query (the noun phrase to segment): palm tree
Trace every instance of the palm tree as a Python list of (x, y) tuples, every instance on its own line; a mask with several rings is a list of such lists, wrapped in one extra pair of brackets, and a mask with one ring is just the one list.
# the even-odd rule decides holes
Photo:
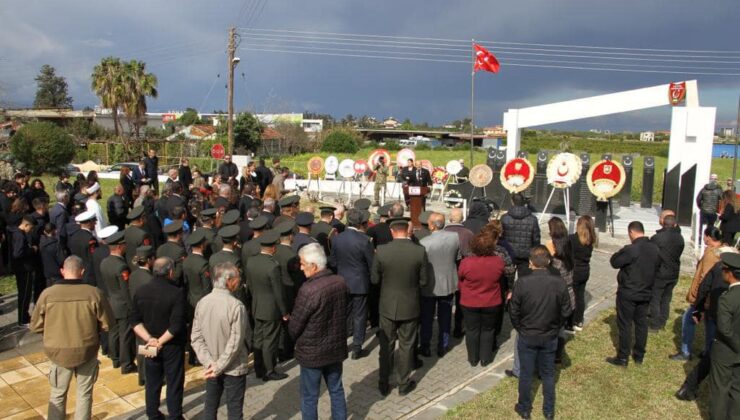
[(144, 61), (131, 60), (124, 64), (123, 81), (124, 90), (123, 101), (123, 110), (135, 136), (138, 137), (142, 123), (142, 119), (145, 115), (147, 111), (146, 96), (156, 98), (158, 94), (157, 87), (158, 81), (156, 75), (146, 72)]
[(119, 58), (113, 57), (108, 57), (101, 60), (100, 64), (95, 67), (91, 76), (92, 81), (91, 88), (100, 99), (102, 107), (111, 109), (114, 122), (114, 129), (116, 137), (120, 136), (121, 129), (118, 112), (122, 102), (123, 93), (122, 78), (124, 65)]

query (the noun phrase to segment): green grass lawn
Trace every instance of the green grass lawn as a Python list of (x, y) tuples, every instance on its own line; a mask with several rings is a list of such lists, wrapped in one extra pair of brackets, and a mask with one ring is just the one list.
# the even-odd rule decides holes
[[(691, 279), (683, 278), (675, 290), (670, 319), (665, 331), (649, 335), (646, 357), (642, 366), (631, 364), (626, 370), (612, 366), (603, 361), (606, 357), (615, 355), (616, 330), (616, 314), (614, 309), (607, 310), (590, 323), (566, 345), (567, 354), (565, 366), (557, 372), (556, 419), (688, 419), (707, 418), (707, 382), (702, 384), (700, 398), (695, 402), (678, 401), (673, 395), (681, 385), (687, 372), (697, 361), (687, 365), (669, 360), (667, 356), (675, 353), (680, 335), (680, 318), (687, 304), (684, 298)], [(454, 408), (447, 413), (447, 419), (463, 419), (518, 418), (513, 409), (518, 397), (518, 380), (506, 377), (495, 387), (472, 400)], [(541, 418), (542, 394), (539, 382), (535, 382), (536, 390), (532, 413), (534, 418)], [(703, 327), (699, 327), (695, 340), (696, 355), (704, 344)]]

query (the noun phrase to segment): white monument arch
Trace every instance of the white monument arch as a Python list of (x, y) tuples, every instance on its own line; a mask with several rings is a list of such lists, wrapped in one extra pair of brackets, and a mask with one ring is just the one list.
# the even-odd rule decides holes
[[(671, 99), (671, 84), (667, 84), (603, 95), (519, 109), (509, 109), (503, 116), (504, 128), (507, 132), (507, 161), (515, 158), (520, 148), (521, 138), (521, 129), (536, 126), (639, 110), (662, 106), (673, 106), (667, 172), (675, 171), (681, 184), (688, 182), (693, 172), (693, 189), (680, 192), (682, 197), (691, 193), (691, 198), (695, 197), (709, 178), (712, 161), (711, 157), (715, 124), (716, 107), (700, 107), (699, 102), (697, 80), (685, 81), (685, 98), (682, 106), (675, 106)], [(696, 208), (692, 204), (692, 220), (697, 220)]]

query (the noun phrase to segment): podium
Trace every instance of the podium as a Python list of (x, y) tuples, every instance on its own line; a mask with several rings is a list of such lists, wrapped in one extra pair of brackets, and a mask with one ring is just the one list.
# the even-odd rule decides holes
[(403, 185), (403, 191), (404, 195), (409, 198), (409, 208), (411, 220), (414, 227), (420, 227), (419, 216), (424, 209), (425, 201), (425, 197), (429, 192), (429, 187), (423, 186), (413, 186)]

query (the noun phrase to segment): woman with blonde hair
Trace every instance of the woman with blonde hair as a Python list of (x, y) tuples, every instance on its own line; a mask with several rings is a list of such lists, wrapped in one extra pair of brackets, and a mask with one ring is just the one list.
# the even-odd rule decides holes
[(578, 220), (576, 226), (576, 233), (570, 235), (569, 239), (573, 253), (574, 266), (573, 271), (573, 286), (576, 304), (572, 319), (573, 327), (574, 331), (582, 331), (585, 308), (585, 294), (586, 284), (590, 276), (590, 262), (596, 237), (593, 219), (589, 216), (581, 216)]
[(723, 192), (721, 202), (723, 209), (719, 218), (721, 221), (720, 229), (722, 233), (724, 243), (733, 246), (735, 245), (735, 236), (738, 231), (740, 231), (740, 204), (737, 196), (734, 191), (728, 190)]
[(278, 193), (276, 186), (273, 184), (271, 184), (266, 187), (264, 192), (262, 196), (263, 201), (268, 198), (272, 198), (273, 200), (278, 201), (279, 200)]

